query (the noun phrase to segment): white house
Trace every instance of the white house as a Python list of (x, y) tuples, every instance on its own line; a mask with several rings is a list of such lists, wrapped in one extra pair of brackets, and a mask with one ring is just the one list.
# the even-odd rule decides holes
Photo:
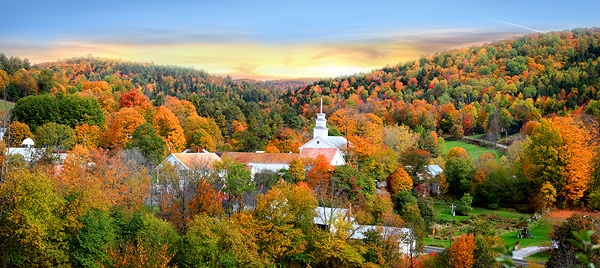
[(204, 152), (202, 153), (172, 153), (156, 167), (156, 170), (159, 171), (168, 164), (171, 164), (178, 173), (182, 177), (189, 174), (197, 174), (200, 176), (207, 176), (210, 171), (214, 169), (214, 162), (220, 162), (221, 158), (215, 153)]
[(333, 233), (339, 232), (338, 230), (347, 228), (349, 239), (364, 240), (366, 237), (366, 233), (370, 231), (374, 231), (380, 234), (385, 239), (396, 239), (398, 242), (399, 250), (401, 253), (406, 255), (413, 254), (416, 246), (416, 240), (410, 228), (404, 228), (385, 226), (363, 225), (359, 225), (352, 216), (350, 210), (342, 208), (317, 207), (313, 222), (324, 230), (328, 230)]
[(45, 149), (41, 148), (34, 148), (34, 142), (31, 138), (27, 138), (22, 141), (21, 147), (8, 147), (7, 152), (8, 157), (18, 155), (22, 156), (25, 161), (29, 163), (39, 160), (43, 156)]

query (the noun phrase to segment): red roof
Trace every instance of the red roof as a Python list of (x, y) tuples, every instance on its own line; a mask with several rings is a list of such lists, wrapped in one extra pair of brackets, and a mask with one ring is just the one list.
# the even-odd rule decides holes
[(304, 148), (300, 153), (300, 158), (305, 158), (316, 159), (319, 155), (323, 155), (330, 163), (332, 162), (338, 150), (337, 148)]
[(288, 164), (299, 157), (299, 154), (293, 153), (265, 153), (243, 152), (224, 152), (221, 156), (221, 158), (226, 159), (232, 159), (241, 163), (249, 164), (250, 163), (277, 164)]
[(214, 161), (220, 161), (221, 159), (214, 153), (171, 153), (175, 157), (189, 169), (200, 168), (205, 168), (212, 169)]

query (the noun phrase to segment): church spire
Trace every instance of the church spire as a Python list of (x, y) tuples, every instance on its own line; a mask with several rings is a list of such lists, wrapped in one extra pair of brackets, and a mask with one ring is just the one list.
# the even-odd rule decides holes
[(326, 120), (325, 115), (322, 110), (323, 104), (322, 99), (321, 97), (320, 113), (317, 114), (316, 123), (316, 124), (313, 130), (313, 138), (320, 137), (327, 139), (328, 135), (328, 129), (326, 126)]

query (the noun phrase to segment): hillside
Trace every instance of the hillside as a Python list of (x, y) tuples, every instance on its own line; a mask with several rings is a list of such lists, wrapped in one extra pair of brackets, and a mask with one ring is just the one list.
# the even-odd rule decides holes
[[(26, 60), (0, 54), (0, 80), (9, 101), (14, 101), (9, 132), (3, 141), (6, 146), (19, 147), (25, 138), (34, 138), (36, 155), (3, 157), (0, 184), (0, 266), (114, 266), (118, 263), (147, 265), (193, 267), (199, 264), (230, 266), (403, 267), (409, 260), (397, 248), (408, 232), (419, 250), (429, 238), (452, 242), (451, 254), (417, 257), (426, 266), (444, 267), (451, 263), (465, 263), (452, 255), (464, 248), (475, 249), (465, 256), (482, 267), (492, 267), (498, 254), (491, 249), (501, 240), (499, 230), (512, 231), (529, 225), (524, 216), (557, 208), (600, 210), (600, 28), (527, 35), (510, 40), (444, 52), (366, 73), (333, 78), (269, 81), (235, 80), (188, 68), (87, 57), (33, 65)], [(311, 158), (297, 158), (276, 172), (263, 170), (254, 174), (242, 160), (223, 159), (215, 152), (244, 152), (297, 153), (306, 141), (328, 143), (329, 135), (347, 139), (334, 151), (347, 164), (335, 167), (322, 154)], [(555, 229), (554, 239), (567, 239), (573, 229), (600, 229), (597, 217), (575, 215), (567, 226), (550, 227), (545, 222), (533, 230), (538, 237)], [(347, 208), (350, 214), (336, 216), (333, 234), (314, 223), (316, 206)], [(502, 147), (503, 153), (470, 147), (459, 141), (471, 133), (494, 143), (501, 137), (513, 143)], [(390, 227), (364, 232), (361, 239), (350, 239), (354, 224), (339, 219), (355, 218), (360, 225)], [(509, 208), (512, 219), (508, 221), (499, 213), (469, 217), (473, 206), (494, 210)], [(170, 165), (167, 156), (185, 151), (210, 153), (184, 154), (185, 164)], [(67, 158), (60, 162), (54, 152), (68, 152)], [(189, 159), (211, 155), (213, 162)], [(576, 254), (569, 247), (559, 254)], [(317, 135), (311, 135), (317, 123)]]

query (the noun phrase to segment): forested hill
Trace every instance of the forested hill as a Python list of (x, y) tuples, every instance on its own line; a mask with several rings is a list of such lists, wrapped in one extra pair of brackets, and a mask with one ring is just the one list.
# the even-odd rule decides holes
[[(361, 74), (319, 80), (309, 79), (266, 81), (235, 80), (209, 74), (205, 71), (175, 66), (168, 66), (89, 57), (72, 58), (55, 62), (32, 65), (26, 60), (0, 54), (0, 81), (5, 82), (8, 101), (17, 101), (25, 96), (49, 93), (54, 96), (81, 92), (96, 87), (111, 89), (112, 95), (99, 100), (108, 115), (120, 107), (107, 108), (107, 97), (118, 103), (122, 95), (133, 90), (145, 95), (155, 108), (165, 104), (168, 95), (191, 102), (200, 116), (215, 119), (226, 141), (235, 141), (231, 148), (239, 150), (262, 150), (281, 133), (290, 133), (285, 128), (301, 133), (309, 128), (321, 98), (324, 103), (324, 110), (329, 116), (338, 111), (338, 115), (373, 114), (385, 124), (401, 124), (457, 136), (475, 133), (498, 133), (503, 130), (516, 134), (525, 122), (551, 114), (563, 115), (580, 108), (592, 99), (600, 100), (600, 67), (598, 60), (600, 53), (600, 28), (532, 34), (518, 38), (428, 55), (415, 60)], [(235, 130), (245, 129), (248, 133), (234, 139)], [(333, 133), (338, 133), (336, 121), (331, 121)], [(105, 84), (92, 84), (100, 81)]]
[[(451, 103), (458, 107), (475, 102), (484, 104), (498, 96), (512, 102), (516, 96), (521, 99), (533, 98), (542, 115), (566, 112), (586, 103), (591, 99), (600, 99), (600, 67), (598, 60), (600, 53), (600, 28), (567, 31), (531, 34), (519, 38), (449, 51), (421, 57), (420, 59), (382, 68), (368, 73), (321, 80), (308, 87), (289, 92), (284, 97), (295, 107), (304, 107), (322, 96), (327, 96), (326, 101), (334, 109), (338, 107), (355, 107), (364, 112), (376, 112), (389, 119), (394, 118), (407, 120), (389, 110), (399, 102), (409, 104), (416, 100), (424, 100), (428, 103), (440, 105)], [(404, 121), (412, 126), (416, 122)], [(506, 103), (501, 105), (509, 107), (511, 103)]]

